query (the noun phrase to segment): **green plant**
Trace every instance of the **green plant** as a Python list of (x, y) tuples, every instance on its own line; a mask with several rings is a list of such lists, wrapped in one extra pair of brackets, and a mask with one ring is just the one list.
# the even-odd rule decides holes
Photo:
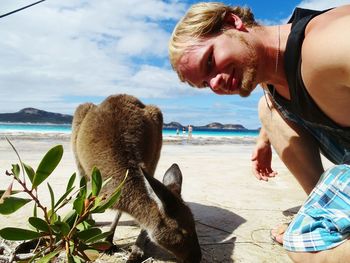
[[(97, 227), (92, 219), (91, 215), (95, 213), (102, 213), (117, 202), (121, 192), (122, 186), (127, 176), (127, 174), (123, 181), (115, 190), (111, 196), (106, 196), (100, 193), (102, 188), (108, 183), (110, 178), (103, 182), (100, 171), (96, 168), (93, 169), (89, 187), (86, 178), (82, 177), (80, 181), (80, 185), (77, 190), (74, 184), (76, 177), (75, 173), (71, 176), (67, 184), (65, 192), (57, 200), (52, 188), (48, 182), (47, 185), (50, 195), (50, 206), (45, 206), (39, 196), (38, 187), (50, 176), (61, 160), (63, 153), (63, 149), (62, 145), (58, 145), (50, 149), (43, 158), (36, 170), (23, 162), (22, 161), (17, 151), (10, 141), (6, 138), (18, 156), (19, 164), (13, 164), (10, 172), (6, 170), (6, 174), (13, 177), (13, 180), (6, 190), (0, 190), (0, 214), (8, 215), (15, 212), (28, 203), (34, 203), (34, 210), (33, 215), (27, 219), (32, 230), (19, 228), (7, 227), (0, 230), (0, 236), (7, 240), (35, 240), (36, 247), (31, 255), (30, 262), (37, 260), (41, 263), (47, 262), (65, 251), (66, 261), (73, 262), (91, 261), (95, 259), (99, 256), (99, 251), (104, 251), (110, 248), (111, 244), (103, 239), (111, 233), (103, 231)], [(62, 208), (72, 203), (73, 209), (67, 214), (62, 217), (59, 213)], [(17, 183), (21, 186), (22, 190), (16, 191), (12, 191), (13, 183)], [(29, 198), (18, 197), (18, 193), (25, 193)]]

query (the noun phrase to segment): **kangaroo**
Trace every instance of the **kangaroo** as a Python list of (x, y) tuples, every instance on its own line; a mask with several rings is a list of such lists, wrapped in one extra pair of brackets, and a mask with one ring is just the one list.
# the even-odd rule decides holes
[[(127, 262), (140, 262), (144, 252), (142, 246), (147, 236), (155, 243), (174, 254), (179, 262), (190, 263), (201, 262), (201, 250), (198, 242), (193, 215), (180, 196), (182, 179), (181, 171), (177, 165), (173, 164), (165, 174), (162, 183), (153, 177), (160, 155), (162, 144), (162, 133), (163, 119), (161, 111), (157, 107), (150, 105), (145, 105), (135, 97), (123, 94), (110, 96), (97, 106), (91, 103), (81, 104), (75, 111), (72, 128), (72, 146), (79, 172), (83, 176), (88, 177), (94, 166), (100, 169), (103, 178), (113, 178), (104, 191), (108, 196), (122, 181), (128, 169), (129, 173), (122, 190), (122, 195), (113, 209), (130, 214), (139, 224), (142, 229)], [(111, 228), (113, 234), (108, 240), (113, 241), (113, 236), (120, 214), (118, 214)]]

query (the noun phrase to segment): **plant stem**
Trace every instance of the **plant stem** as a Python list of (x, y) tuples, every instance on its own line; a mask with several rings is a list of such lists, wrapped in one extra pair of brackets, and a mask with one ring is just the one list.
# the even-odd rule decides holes
[(84, 212), (80, 217), (78, 214), (78, 217), (76, 221), (74, 223), (70, 231), (67, 236), (68, 239), (72, 239), (71, 238), (75, 231), (77, 226), (78, 225), (82, 222), (89, 216), (90, 212), (90, 210), (93, 206), (94, 202), (89, 202), (88, 206), (84, 208)]
[[(31, 190), (28, 189), (25, 182), (22, 181), (14, 176), (15, 180), (23, 187), (24, 192), (28, 194), (41, 210), (43, 211), (46, 222), (50, 225), (50, 220), (47, 213), (47, 208), (42, 205), (39, 200), (38, 197), (33, 194), (33, 189)], [(51, 252), (53, 249), (53, 240), (54, 240), (51, 228), (49, 226), (49, 237), (50, 241), (49, 245)]]

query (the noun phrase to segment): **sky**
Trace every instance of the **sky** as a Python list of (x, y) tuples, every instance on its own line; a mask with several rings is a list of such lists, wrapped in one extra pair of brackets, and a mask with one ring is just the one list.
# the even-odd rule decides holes
[[(190, 5), (200, 1), (164, 0), (47, 0), (28, 9), (0, 19), (0, 113), (16, 112), (25, 107), (33, 107), (47, 111), (72, 114), (78, 105), (85, 102), (101, 103), (108, 95), (124, 93), (136, 96), (144, 103), (157, 105), (162, 111), (165, 124), (174, 121), (187, 125), (205, 125), (212, 122), (240, 124), (249, 129), (260, 128), (257, 111), (257, 103), (263, 92), (259, 87), (247, 99), (236, 96), (217, 96), (209, 90), (199, 90), (180, 82), (169, 64), (167, 46), (172, 30), (179, 19), (183, 16)], [(272, 1), (248, 0), (246, 1), (221, 1), (230, 5), (245, 5), (252, 9), (257, 20), (263, 24), (270, 25), (286, 22), (296, 6), (319, 10), (350, 3), (350, 0), (304, 0)], [(0, 15), (4, 14), (32, 3), (37, 0), (0, 0)]]

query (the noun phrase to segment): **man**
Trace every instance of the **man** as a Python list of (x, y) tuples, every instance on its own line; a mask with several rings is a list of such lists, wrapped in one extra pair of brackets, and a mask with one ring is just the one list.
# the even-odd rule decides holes
[[(320, 12), (310, 10), (296, 9), (289, 24), (274, 26), (259, 26), (249, 8), (227, 6), (220, 3), (200, 3), (192, 6), (175, 28), (169, 43), (169, 52), (171, 64), (181, 80), (199, 88), (209, 88), (214, 92), (221, 95), (238, 94), (246, 98), (260, 84), (269, 95), (261, 98), (258, 107), (262, 126), (252, 158), (253, 172), (258, 179), (266, 181), (277, 174), (271, 167), (271, 144), (305, 191), (310, 196), (296, 217), (283, 235), (274, 237), (282, 242), (292, 260), (306, 262), (344, 262), (344, 258), (350, 257), (350, 165), (350, 112), (350, 5), (340, 7)], [(320, 151), (333, 162), (339, 165), (325, 172), (321, 162)]]

